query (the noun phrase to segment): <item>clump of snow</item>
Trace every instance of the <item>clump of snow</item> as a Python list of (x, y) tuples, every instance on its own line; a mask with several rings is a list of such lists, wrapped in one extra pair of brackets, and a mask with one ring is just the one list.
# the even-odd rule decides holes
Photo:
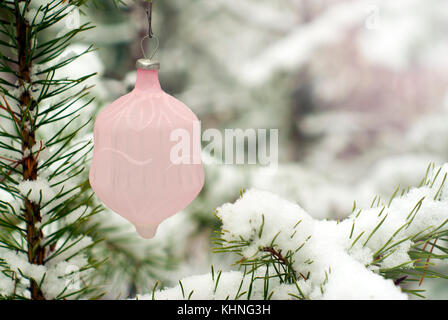
[(39, 177), (38, 179), (34, 180), (26, 180), (21, 182), (17, 187), (20, 193), (31, 201), (35, 203), (39, 203), (40, 202), (44, 203), (49, 201), (55, 197), (55, 194), (48, 181), (45, 179)]
[[(47, 299), (53, 299), (58, 298), (62, 295), (69, 295), (78, 291), (82, 288), (82, 277), (85, 276), (85, 272), (82, 272), (80, 268), (82, 267), (70, 260), (71, 261), (61, 261), (57, 263), (50, 263), (48, 266), (48, 271), (47, 276), (42, 286), (42, 290), (44, 294)], [(73, 295), (68, 298), (73, 298)]]
[[(181, 299), (200, 300), (211, 299), (222, 300), (229, 299), (233, 300), (237, 299), (246, 299), (250, 293), (250, 299), (263, 299), (264, 295), (264, 284), (262, 281), (253, 283), (250, 289), (250, 277), (245, 276), (243, 272), (237, 271), (229, 271), (225, 272), (217, 271), (201, 275), (191, 276), (181, 280), (182, 286), (178, 286), (154, 292), (154, 298), (153, 294), (139, 295), (136, 297), (140, 300), (148, 300), (155, 299), (160, 300)], [(274, 290), (271, 298), (276, 299), (290, 299), (292, 294), (297, 294), (297, 289), (295, 285), (283, 284), (277, 281), (272, 281), (276, 283), (270, 283)], [(297, 282), (304, 294), (308, 294), (310, 287), (302, 281)], [(266, 268), (261, 268), (255, 272), (255, 277), (263, 277), (266, 272)]]
[(38, 141), (40, 142), (37, 142), (33, 145), (31, 150), (29, 149), (25, 149), (23, 153), (23, 157), (27, 157), (31, 154), (36, 155), (38, 154), (39, 155), (38, 160), (40, 162), (49, 158), (49, 154), (45, 145), (43, 141)]
[[(238, 271), (223, 273), (220, 280), (221, 286), (218, 285), (219, 290), (214, 291), (215, 282), (212, 278), (211, 273), (203, 275), (189, 277), (182, 280), (183, 292), (181, 288), (169, 289), (164, 291), (158, 292), (155, 298), (160, 299), (169, 299), (174, 295), (187, 298), (193, 290), (193, 292), (190, 299), (210, 299), (210, 297), (214, 297), (217, 299), (225, 299), (228, 294), (238, 288), (242, 278), (242, 274)], [(139, 299), (149, 298), (149, 295), (139, 297)], [(216, 278), (217, 274), (215, 274)]]
[[(246, 259), (259, 258), (266, 253), (266, 247), (273, 248), (284, 254), (291, 254), (292, 267), (297, 274), (309, 275), (300, 281), (305, 297), (312, 299), (406, 299), (407, 295), (390, 279), (385, 278), (380, 271), (400, 266), (412, 268), (414, 264), (408, 253), (418, 239), (440, 228), (438, 231), (446, 230), (448, 218), (448, 194), (446, 190), (446, 181), (448, 173), (448, 163), (441, 167), (431, 166), (423, 186), (395, 194), (391, 199), (384, 202), (378, 199), (371, 207), (362, 209), (354, 208), (353, 213), (343, 221), (316, 220), (296, 204), (283, 199), (272, 193), (253, 189), (248, 191), (234, 203), (227, 203), (217, 209), (217, 214), (222, 221), (222, 238), (228, 243), (233, 244), (243, 242), (240, 253)], [(156, 299), (171, 299), (186, 298), (193, 289), (190, 299), (224, 299), (238, 296), (237, 288), (246, 288), (250, 276), (235, 272), (223, 272), (218, 285), (211, 274), (186, 278), (182, 280), (184, 291), (179, 286), (154, 293)], [(274, 292), (272, 297), (285, 298), (292, 286), (279, 283), (274, 277), (269, 286)], [(255, 281), (252, 299), (263, 298), (263, 281)], [(257, 269), (257, 275), (264, 278), (265, 267)], [(151, 294), (138, 298), (152, 298)]]
[[(83, 77), (88, 74), (95, 73), (101, 76), (104, 72), (104, 65), (99, 57), (98, 53), (92, 51), (88, 52), (89, 46), (81, 43), (71, 44), (73, 45), (68, 46), (60, 56), (58, 61), (52, 62), (54, 64), (76, 56), (81, 55), (68, 65), (61, 68), (57, 69), (55, 77), (62, 78), (66, 78), (77, 79)], [(96, 84), (96, 80), (90, 79), (83, 83), (86, 85), (91, 85)], [(86, 52), (85, 54), (82, 53)]]
[(14, 283), (12, 279), (4, 275), (4, 274), (0, 272), (0, 295), (8, 296), (12, 294), (14, 290)]
[(396, 250), (393, 254), (387, 257), (382, 261), (381, 266), (384, 268), (392, 268), (405, 263), (411, 260), (408, 253), (411, 247), (412, 243), (412, 241), (408, 240), (400, 244), (395, 248)]
[[(0, 248), (0, 260), (2, 267), (0, 274), (0, 295), (8, 296), (12, 294), (15, 286), (16, 293), (29, 297), (29, 279), (34, 279), (37, 283), (41, 283), (41, 289), (46, 299), (54, 299), (58, 297), (62, 294), (67, 295), (71, 293), (75, 293), (83, 287), (82, 282), (83, 278), (90, 272), (82, 269), (89, 263), (84, 254), (77, 254), (93, 242), (90, 238), (86, 237), (85, 238), (68, 241), (67, 246), (68, 250), (64, 251), (43, 265), (39, 265), (30, 263), (26, 254), (22, 252), (16, 252), (9, 250)], [(17, 284), (15, 285), (12, 279), (1, 272), (5, 270), (14, 273)], [(60, 249), (56, 246), (56, 250)]]
[(16, 253), (12, 251), (4, 249), (0, 249), (0, 255), (1, 259), (6, 262), (10, 270), (15, 272), (19, 274), (22, 274), (27, 277), (35, 279), (38, 283), (43, 278), (47, 270), (45, 266), (41, 265), (32, 264), (28, 262), (27, 256), (23, 253)]
[[(66, 244), (64, 244), (64, 249), (52, 259), (50, 255), (50, 257), (53, 262), (54, 263), (63, 261), (69, 258), (78, 254), (82, 253), (84, 249), (91, 245), (93, 241), (90, 237), (86, 236), (81, 236), (79, 237), (74, 239), (68, 240)], [(56, 252), (59, 248), (57, 245), (56, 250)], [(64, 243), (62, 240), (61, 244)]]

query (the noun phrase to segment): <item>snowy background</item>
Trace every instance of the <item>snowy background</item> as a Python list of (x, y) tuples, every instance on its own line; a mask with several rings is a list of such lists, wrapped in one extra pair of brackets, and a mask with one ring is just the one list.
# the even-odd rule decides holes
[[(149, 241), (138, 238), (129, 224), (110, 211), (101, 213), (102, 224), (117, 228), (116, 237), (123, 239), (123, 248), (136, 262), (128, 273), (104, 272), (110, 287), (108, 298), (124, 297), (150, 292), (156, 280), (169, 287), (186, 276), (210, 272), (210, 264), (228, 271), (232, 256), (211, 253), (213, 231), (221, 225), (213, 213), (213, 209), (238, 198), (240, 190), (252, 188), (269, 191), (298, 204), (315, 219), (341, 219), (351, 214), (354, 201), (358, 207), (368, 206), (376, 194), (388, 199), (398, 185), (402, 188), (419, 184), (430, 161), (439, 164), (448, 161), (448, 58), (448, 1), (432, 0), (430, 4), (420, 0), (369, 1), (355, 0), (286, 0), (279, 2), (260, 0), (207, 0), (185, 1), (155, 1), (153, 31), (160, 39), (160, 49), (157, 57), (161, 64), (160, 79), (164, 90), (186, 103), (200, 118), (203, 128), (279, 128), (279, 169), (274, 171), (254, 166), (207, 165), (205, 186), (199, 197), (183, 212), (177, 214), (161, 225), (155, 238)], [(91, 80), (96, 99), (82, 115), (87, 119), (132, 88), (135, 80), (135, 60), (141, 58), (140, 39), (148, 32), (143, 2), (131, 1), (117, 9), (105, 0), (103, 8), (90, 7), (84, 11), (97, 27), (87, 33), (66, 54), (80, 52), (93, 42), (98, 49), (78, 60), (64, 71), (71, 75), (79, 76), (96, 70), (99, 75)], [(424, 286), (431, 288), (429, 298), (448, 298), (448, 283), (425, 281)], [(125, 258), (114, 251), (108, 263), (119, 265)], [(77, 22), (76, 11), (61, 29)], [(80, 14), (81, 23), (88, 18)]]

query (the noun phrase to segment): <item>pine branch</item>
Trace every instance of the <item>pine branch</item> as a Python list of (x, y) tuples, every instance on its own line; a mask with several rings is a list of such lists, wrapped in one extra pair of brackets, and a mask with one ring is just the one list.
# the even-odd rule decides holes
[[(26, 236), (28, 244), (28, 261), (33, 264), (43, 265), (45, 254), (45, 247), (40, 246), (43, 236), (43, 232), (36, 227), (36, 223), (42, 221), (39, 205), (25, 198), (25, 214), (27, 226), (26, 231)], [(17, 1), (15, 19), (18, 49), (18, 78), (21, 83), (32, 83), (30, 72), (32, 65), (31, 61), (28, 56), (28, 50), (32, 47), (31, 38), (29, 37), (30, 31), (30, 27), (29, 23), (20, 13), (19, 7)], [(36, 141), (35, 132), (28, 124), (21, 127), (22, 147), (22, 163), (23, 180), (37, 180), (37, 163), (38, 159), (30, 152)], [(24, 91), (19, 98), (19, 107), (21, 111), (20, 118), (20, 123), (30, 123), (29, 112), (25, 113), (24, 110), (34, 111), (35, 104), (28, 91)], [(45, 299), (41, 290), (34, 279), (30, 279), (30, 284), (31, 298), (37, 300), (41, 300)], [(30, 4), (27, 1), (26, 6)]]
[[(80, 87), (93, 75), (86, 75), (78, 79), (59, 79), (55, 77), (57, 71), (71, 63), (91, 49), (73, 57), (59, 58), (61, 53), (72, 41), (76, 35), (91, 28), (88, 24), (74, 29), (39, 46), (37, 38), (52, 32), (53, 25), (68, 16), (70, 1), (52, 0), (35, 7), (37, 14), (30, 16), (31, 0), (1, 2), (0, 6), (6, 14), (0, 23), (0, 31), (7, 40), (0, 42), (0, 46), (12, 48), (13, 57), (6, 57), (4, 53), (0, 52), (0, 69), (9, 74), (8, 81), (0, 81), (0, 90), (3, 94), (0, 106), (0, 121), (9, 121), (8, 132), (0, 125), (0, 149), (8, 153), (0, 156), (0, 188), (7, 192), (11, 198), (10, 202), (0, 201), (0, 277), (5, 274), (14, 284), (14, 289), (5, 295), (20, 299), (29, 298), (38, 300), (89, 297), (99, 297), (98, 288), (92, 285), (93, 279), (87, 274), (96, 268), (105, 259), (86, 258), (85, 253), (102, 239), (92, 240), (96, 228), (87, 224), (89, 218), (100, 210), (93, 204), (89, 190), (80, 190), (85, 181), (79, 183), (79, 177), (85, 173), (87, 156), (91, 146), (90, 142), (78, 140), (79, 134), (89, 125), (89, 121), (78, 124), (79, 112), (93, 100), (88, 97), (88, 86)], [(39, 130), (45, 126), (53, 136), (42, 135)], [(68, 111), (77, 102), (81, 106)], [(79, 287), (70, 287), (74, 280)], [(14, 85), (9, 79), (16, 79)], [(68, 267), (77, 269), (69, 271)], [(48, 102), (54, 99), (55, 103)]]
[[(376, 196), (368, 209), (357, 209), (355, 205), (350, 216), (341, 221), (316, 221), (298, 206), (268, 192), (253, 190), (241, 194), (241, 198), (233, 204), (226, 204), (216, 210), (216, 215), (222, 222), (222, 227), (213, 240), (217, 246), (213, 252), (239, 255), (239, 259), (235, 263), (240, 273), (228, 272), (220, 275), (228, 280), (225, 290), (220, 290), (212, 267), (211, 282), (206, 275), (183, 279), (183, 292), (190, 290), (186, 284), (200, 281), (204, 292), (194, 291), (195, 298), (202, 298), (213, 288), (213, 298), (221, 299), (230, 294), (237, 299), (245, 296), (249, 299), (269, 299), (287, 293), (290, 297), (298, 299), (318, 298), (329, 299), (350, 299), (357, 298), (400, 299), (407, 298), (407, 294), (423, 297), (424, 289), (400, 286), (411, 283), (421, 285), (425, 278), (448, 279), (443, 269), (437, 269), (438, 262), (448, 260), (448, 197), (447, 190), (448, 163), (441, 167), (429, 166), (421, 185), (417, 188), (409, 188), (399, 193), (399, 187), (385, 204)], [(186, 295), (179, 296), (177, 287), (152, 294), (152, 298), (185, 298)], [(295, 286), (297, 292), (289, 292), (291, 284)], [(227, 292), (232, 285), (235, 291)], [(144, 300), (150, 296), (138, 296)]]

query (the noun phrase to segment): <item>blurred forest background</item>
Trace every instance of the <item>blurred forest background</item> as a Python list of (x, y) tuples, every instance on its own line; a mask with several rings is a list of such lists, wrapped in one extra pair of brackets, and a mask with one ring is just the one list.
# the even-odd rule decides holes
[[(104, 266), (104, 280), (110, 287), (107, 298), (124, 298), (151, 291), (156, 280), (168, 286), (189, 275), (209, 272), (211, 263), (217, 268), (227, 269), (232, 257), (211, 253), (213, 232), (220, 225), (212, 210), (225, 202), (236, 200), (242, 188), (257, 188), (271, 191), (296, 202), (317, 218), (342, 219), (351, 212), (354, 200), (360, 206), (369, 205), (375, 195), (389, 198), (399, 184), (403, 189), (416, 184), (422, 179), (429, 162), (446, 163), (448, 155), (448, 2), (444, 0), (423, 1), (419, 0), (370, 1), (354, 0), (196, 0), (184, 1), (164, 0), (154, 2), (153, 32), (161, 39), (157, 58), (161, 62), (160, 79), (164, 90), (186, 103), (199, 117), (203, 128), (279, 128), (279, 168), (275, 171), (255, 166), (206, 165), (206, 183), (200, 195), (191, 205), (162, 224), (155, 238), (148, 241), (139, 238), (131, 225), (107, 209), (96, 218), (111, 232), (107, 241), (110, 259)], [(140, 41), (147, 33), (146, 2), (128, 0), (117, 7), (110, 1), (102, 1), (100, 6), (89, 5), (80, 15), (76, 11), (61, 29), (80, 22), (91, 21), (97, 26), (67, 50), (67, 54), (81, 52), (93, 43), (97, 49), (77, 60), (63, 71), (75, 77), (94, 71), (99, 74), (91, 82), (96, 99), (82, 115), (86, 118), (93, 117), (105, 106), (133, 88), (135, 77), (135, 60), (142, 57)], [(429, 298), (448, 297), (446, 283), (425, 281), (425, 286), (431, 286)]]

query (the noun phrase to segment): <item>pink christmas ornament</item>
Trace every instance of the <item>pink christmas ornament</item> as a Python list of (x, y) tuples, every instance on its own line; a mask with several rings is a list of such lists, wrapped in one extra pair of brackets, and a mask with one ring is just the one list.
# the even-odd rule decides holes
[[(137, 77), (135, 88), (129, 93), (121, 97), (101, 111), (96, 120), (94, 130), (94, 152), (89, 177), (90, 183), (97, 196), (103, 201), (105, 205), (132, 223), (143, 238), (152, 238), (157, 227), (162, 221), (184, 208), (196, 198), (204, 184), (204, 172), (201, 161), (199, 137), (192, 132), (199, 123), (194, 113), (180, 101), (169, 95), (161, 89), (158, 77), (159, 64), (148, 59), (142, 59), (137, 62)], [(177, 160), (179, 140), (173, 139), (173, 131), (187, 136), (190, 145), (182, 155), (184, 161), (180, 164)], [(174, 133), (174, 138), (180, 137)]]

